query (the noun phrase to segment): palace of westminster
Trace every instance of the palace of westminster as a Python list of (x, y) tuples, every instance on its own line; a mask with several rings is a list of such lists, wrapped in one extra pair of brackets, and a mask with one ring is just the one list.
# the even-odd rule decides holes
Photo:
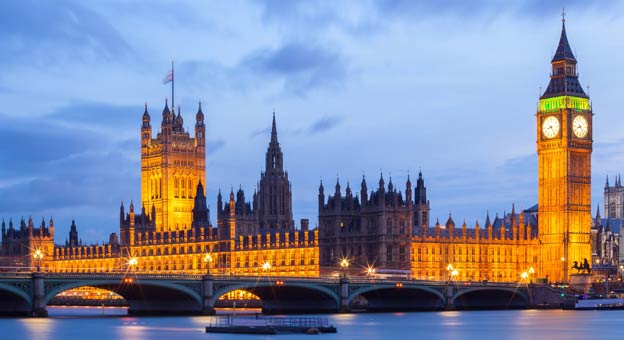
[(536, 115), (536, 140), (538, 159), (538, 205), (518, 213), (512, 205), (511, 213), (469, 226), (456, 224), (450, 214), (447, 221), (430, 226), (430, 208), (423, 176), (419, 173), (414, 187), (409, 175), (403, 187), (381, 177), (376, 186), (362, 178), (359, 193), (353, 193), (348, 183), (343, 193), (338, 180), (332, 193), (325, 194), (325, 185), (321, 182), (318, 194), (318, 226), (312, 230), (304, 218), (296, 228), (293, 220), (291, 187), (278, 137), (274, 114), (264, 168), (251, 202), (247, 202), (243, 190), (232, 191), (224, 198), (218, 193), (216, 226), (210, 221), (205, 194), (206, 162), (204, 115), (200, 104), (195, 117), (194, 136), (185, 130), (181, 113), (165, 103), (160, 131), (153, 137), (152, 120), (146, 105), (141, 127), (141, 203), (119, 207), (119, 233), (113, 233), (106, 244), (86, 245), (80, 243), (76, 224), (72, 222), (68, 240), (62, 245), (54, 242), (54, 222), (43, 220), (37, 227), (31, 218), (17, 222), (3, 220), (0, 266), (35, 267), (34, 250), (40, 250), (44, 255), (39, 264), (45, 271), (66, 272), (108, 272), (128, 270), (131, 257), (134, 272), (212, 274), (224, 275), (319, 276), (346, 270), (351, 275), (366, 275), (373, 268), (408, 271), (413, 279), (448, 280), (450, 264), (457, 269), (457, 280), (517, 281), (521, 273), (530, 269), (534, 276), (552, 281), (569, 281), (572, 263), (589, 259), (595, 269), (617, 270), (619, 263), (619, 228), (624, 216), (624, 187), (617, 176), (614, 186), (605, 185), (604, 220), (598, 211), (595, 220), (590, 216), (591, 156), (593, 143), (591, 102), (578, 81), (577, 62), (568, 43), (564, 21), (558, 47), (553, 58), (549, 85), (541, 97)]

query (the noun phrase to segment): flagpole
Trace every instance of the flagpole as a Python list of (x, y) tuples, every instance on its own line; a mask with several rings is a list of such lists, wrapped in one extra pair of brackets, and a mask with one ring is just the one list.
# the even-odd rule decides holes
[(175, 80), (174, 73), (174, 63), (172, 59), (172, 65), (171, 69), (172, 77), (172, 109), (175, 107), (174, 104), (174, 78)]

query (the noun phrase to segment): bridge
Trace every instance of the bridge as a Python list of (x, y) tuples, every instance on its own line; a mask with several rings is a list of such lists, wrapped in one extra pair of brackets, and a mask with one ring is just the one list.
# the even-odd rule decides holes
[(18, 315), (47, 316), (46, 306), (57, 294), (75, 288), (88, 286), (105, 289), (116, 293), (123, 297), (129, 305), (128, 314), (134, 315), (157, 314), (215, 314), (215, 304), (220, 297), (235, 290), (242, 290), (252, 293), (261, 299), (263, 314), (287, 313), (316, 313), (349, 312), (353, 310), (380, 311), (425, 311), (463, 309), (499, 309), (530, 308), (540, 306), (559, 306), (561, 299), (559, 292), (546, 285), (519, 283), (457, 282), (453, 281), (391, 280), (370, 279), (359, 277), (334, 277), (308, 278), (298, 277), (230, 276), (122, 273), (0, 273), (0, 315)]

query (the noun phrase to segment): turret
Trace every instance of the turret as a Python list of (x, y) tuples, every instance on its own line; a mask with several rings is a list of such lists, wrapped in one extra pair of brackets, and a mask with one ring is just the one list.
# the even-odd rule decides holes
[(200, 100), (198, 110), (196, 115), (195, 134), (195, 140), (196, 146), (204, 147), (205, 145), (205, 132), (204, 115), (202, 111), (201, 102)]
[(451, 214), (450, 212), (446, 223), (445, 224), (446, 229), (447, 229), (449, 234), (449, 238), (452, 239), (453, 237), (455, 224)]
[(319, 211), (321, 211), (324, 205), (324, 187), (322, 181), (322, 180), (320, 181), (318, 199)]
[(130, 207), (129, 208), (129, 212), (130, 226), (133, 227), (135, 223), (135, 215), (133, 202), (131, 201)]
[(4, 239), (6, 236), (6, 225), (4, 219), (2, 221), (2, 238)]
[(148, 112), (147, 106), (147, 102), (146, 101), (144, 111), (142, 119), (142, 123), (141, 132), (142, 137), (141, 138), (142, 148), (146, 148), (151, 144), (152, 134), (151, 122), (151, 118)]
[(217, 201), (217, 206), (218, 212), (221, 212), (223, 209), (222, 196), (220, 188), (219, 188), (218, 192)]
[(363, 174), (361, 185), (360, 194), (361, 198), (361, 202), (362, 206), (366, 206), (368, 200), (367, 187), (365, 177)]
[(52, 218), (53, 217), (50, 217), (49, 224), (49, 233), (51, 238), (54, 239), (54, 222)]
[(409, 209), (413, 208), (412, 207), (412, 188), (411, 190), (412, 185), (409, 174), (406, 182), (406, 186), (405, 193), (406, 203)]
[(124, 225), (123, 224), (125, 220), (125, 211), (124, 207), (123, 202), (121, 202), (120, 209), (120, 225)]
[(29, 238), (33, 238), (34, 225), (33, 222), (32, 217), (29, 217), (28, 224), (28, 232)]
[(173, 122), (173, 115), (171, 111), (169, 109), (167, 100), (166, 98), (165, 107), (162, 113), (161, 134), (163, 143), (167, 144), (171, 137), (172, 128)]
[(336, 198), (340, 198), (341, 196), (341, 188), (338, 177), (336, 183), (335, 187), (335, 191), (334, 196)]

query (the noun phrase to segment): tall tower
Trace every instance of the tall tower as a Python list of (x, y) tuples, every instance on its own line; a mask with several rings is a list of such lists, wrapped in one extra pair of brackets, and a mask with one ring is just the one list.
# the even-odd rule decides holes
[(200, 182), (205, 183), (205, 134), (204, 117), (200, 105), (196, 116), (195, 133), (194, 139), (184, 130), (182, 118), (179, 107), (177, 116), (173, 107), (170, 111), (166, 101), (162, 114), (161, 131), (157, 134), (156, 138), (152, 138), (151, 120), (146, 105), (143, 120), (141, 141), (141, 189), (143, 206), (155, 208), (151, 210), (156, 213), (156, 231), (160, 231), (180, 229), (189, 229), (192, 223), (194, 200), (197, 186)]
[(591, 222), (590, 205), (592, 134), (592, 119), (593, 115), (589, 98), (584, 92), (578, 80), (577, 63), (567, 40), (564, 17), (558, 48), (551, 62), (552, 68), (551, 78), (548, 87), (540, 99), (536, 120), (538, 164), (538, 224), (539, 240), (541, 245), (539, 270), (542, 277), (547, 277), (552, 281), (569, 281), (569, 269), (574, 261), (581, 263), (585, 259), (591, 260), (591, 241), (590, 236)]
[(258, 220), (260, 229), (273, 230), (289, 230), (294, 228), (294, 224), (292, 210), (292, 198), (291, 187), (288, 177), (288, 172), (284, 171), (283, 162), (283, 155), (278, 141), (275, 117), (274, 112), (272, 123), (271, 139), (266, 154), (265, 171), (261, 173), (258, 194), (259, 203)]

